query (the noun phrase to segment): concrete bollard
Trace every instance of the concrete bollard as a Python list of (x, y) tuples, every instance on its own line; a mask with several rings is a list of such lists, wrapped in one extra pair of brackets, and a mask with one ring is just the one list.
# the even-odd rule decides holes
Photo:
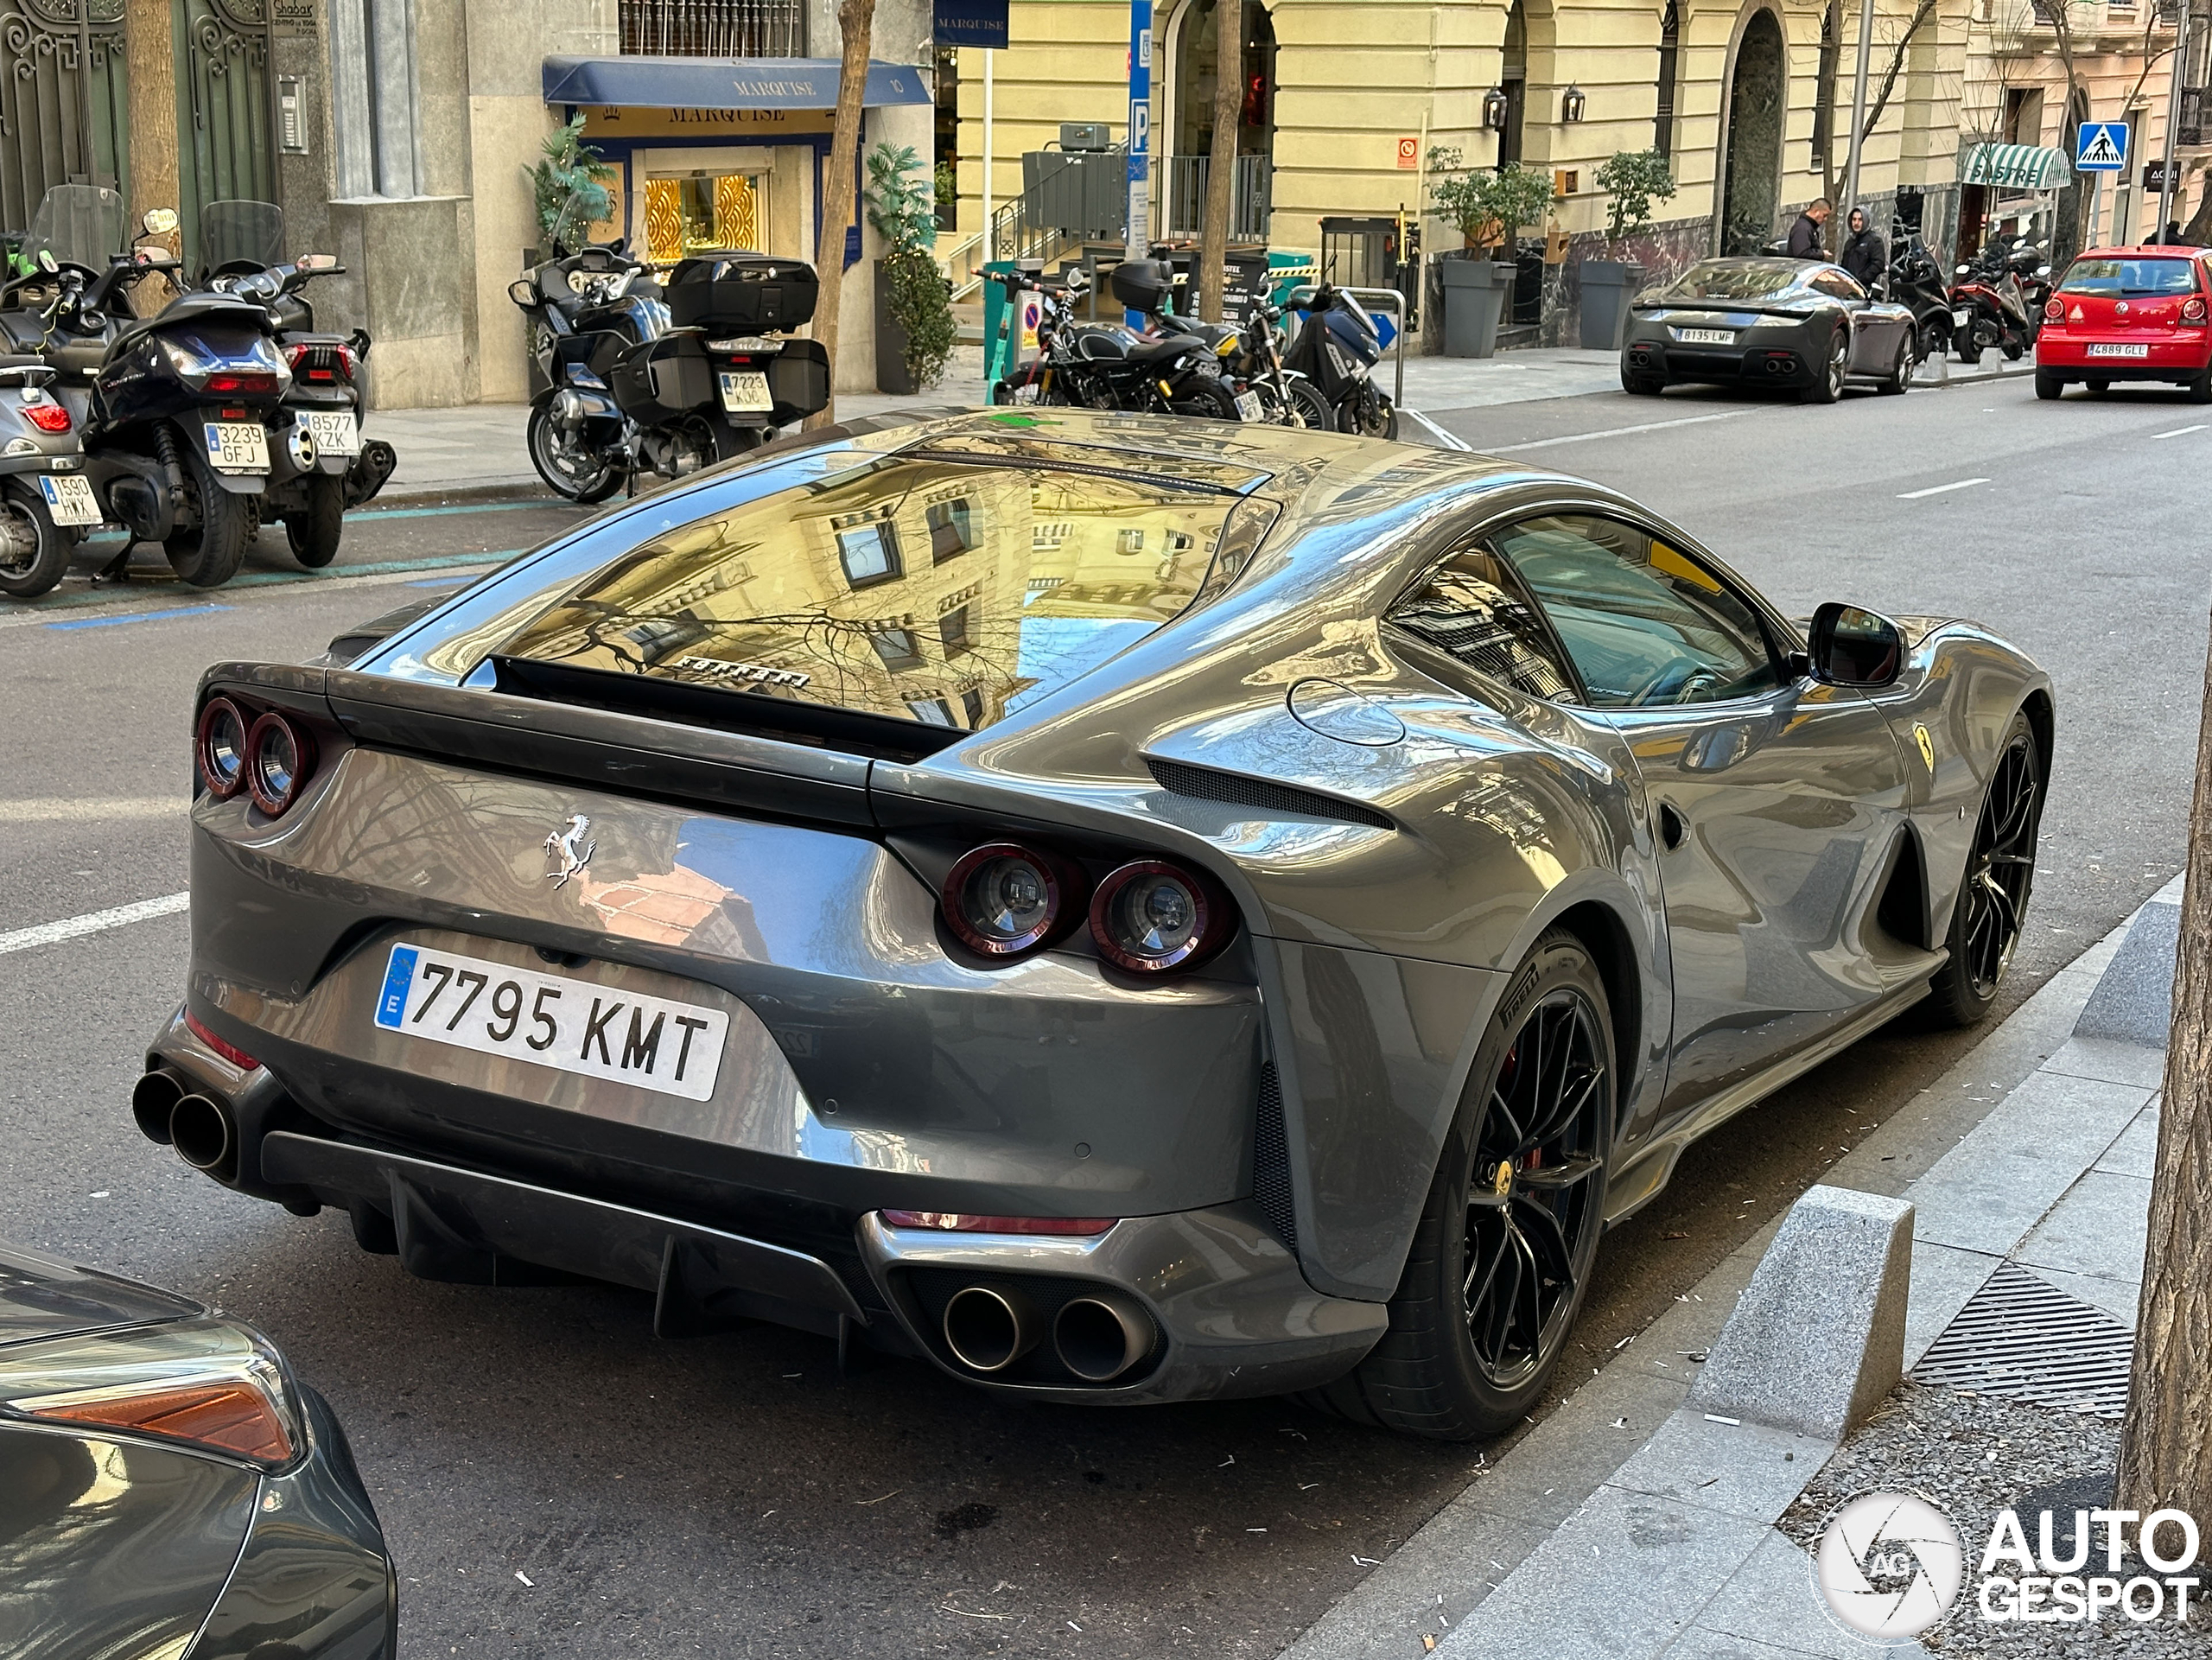
[(1687, 1401), (1688, 1406), (1838, 1442), (1872, 1412), (1902, 1377), (1914, 1212), (1904, 1200), (1822, 1185), (1812, 1187), (1792, 1206), (1709, 1353)]

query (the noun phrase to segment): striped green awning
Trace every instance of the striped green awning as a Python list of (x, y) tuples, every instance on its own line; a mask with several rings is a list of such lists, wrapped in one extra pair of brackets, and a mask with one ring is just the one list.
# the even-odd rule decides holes
[(1986, 143), (1977, 144), (1969, 151), (1961, 171), (1961, 182), (2025, 190), (2044, 190), (2066, 183), (2071, 173), (2065, 153), (2056, 148)]

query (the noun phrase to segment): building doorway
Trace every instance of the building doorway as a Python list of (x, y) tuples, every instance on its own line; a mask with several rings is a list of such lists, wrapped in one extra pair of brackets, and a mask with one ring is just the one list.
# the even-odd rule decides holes
[(1167, 160), (1167, 193), (1162, 229), (1171, 238), (1195, 235), (1202, 219), (1204, 195), (1213, 144), (1220, 16), (1230, 4), (1240, 5), (1243, 35), (1241, 94), (1236, 149), (1240, 162), (1231, 211), (1231, 239), (1236, 241), (1263, 241), (1268, 238), (1274, 105), (1276, 43), (1270, 15), (1260, 0), (1192, 0), (1177, 20), (1174, 28), (1173, 143)]
[(1527, 19), (1522, 0), (1515, 0), (1507, 15), (1503, 47), (1503, 65), (1500, 86), (1506, 99), (1505, 121), (1499, 136), (1497, 165), (1501, 170), (1523, 158), (1529, 63)]
[(1720, 251), (1728, 254), (1757, 254), (1774, 238), (1779, 200), (1787, 73), (1783, 34), (1773, 13), (1763, 7), (1751, 13), (1739, 41), (1729, 82), (1725, 194), (1719, 233)]

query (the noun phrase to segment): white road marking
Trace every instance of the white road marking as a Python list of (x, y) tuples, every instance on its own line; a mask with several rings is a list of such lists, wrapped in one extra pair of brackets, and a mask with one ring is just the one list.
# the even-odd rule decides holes
[(191, 805), (189, 798), (181, 796), (167, 798), (57, 798), (0, 800), (0, 822), (28, 823), (89, 822), (114, 818), (156, 817), (184, 812)]
[(1575, 443), (1649, 432), (1734, 418), (1753, 411), (1741, 409), (1732, 410), (1579, 434), (1565, 435), (1504, 446), (1482, 447), (1478, 453), (1491, 455), (1506, 455), (1553, 445)]
[(1917, 499), (1990, 482), (1989, 478), (1977, 477), (1899, 494), (1897, 499)]
[(2205, 423), (2198, 423), (2182, 428), (2152, 435), (2154, 440), (2170, 438), (2207, 430), (2209, 426)]
[(0, 934), (0, 954), (7, 954), (184, 912), (189, 906), (189, 893), (180, 893)]
[(1398, 410), (1402, 423), (1409, 420), (1426, 430), (1429, 436), (1428, 442), (1433, 446), (1462, 452), (1470, 451), (1472, 447), (1424, 414), (1401, 405)]

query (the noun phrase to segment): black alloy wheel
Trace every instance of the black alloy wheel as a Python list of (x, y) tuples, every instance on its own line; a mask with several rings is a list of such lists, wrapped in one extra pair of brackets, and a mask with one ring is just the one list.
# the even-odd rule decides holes
[(1556, 930), (1544, 936), (1511, 979), (1481, 1043), (1408, 1252), (1383, 1338), (1350, 1375), (1304, 1398), (1351, 1420), (1429, 1439), (1464, 1442), (1503, 1434), (1531, 1410), (1558, 1363), (1588, 1285), (1603, 1221), (1618, 1077), (1605, 988), (1592, 960), (1575, 936)]
[(1931, 984), (1931, 1013), (1944, 1023), (1964, 1026), (1979, 1021), (1990, 1010), (2020, 941), (2031, 893), (2042, 800), (2040, 754), (2024, 711), (2015, 715), (1997, 755), (1974, 833), (1946, 941), (1949, 958)]
[(1847, 378), (1851, 347), (1851, 334), (1847, 325), (1837, 327), (1833, 335), (1825, 362), (1816, 372), (1817, 378), (1800, 394), (1802, 402), (1831, 404), (1840, 400)]
[(593, 505), (611, 496), (626, 481), (626, 469), (603, 456), (594, 454), (578, 428), (564, 431), (553, 422), (545, 403), (533, 405), (526, 423), (526, 444), (535, 469), (548, 487), (563, 498), (585, 505)]

